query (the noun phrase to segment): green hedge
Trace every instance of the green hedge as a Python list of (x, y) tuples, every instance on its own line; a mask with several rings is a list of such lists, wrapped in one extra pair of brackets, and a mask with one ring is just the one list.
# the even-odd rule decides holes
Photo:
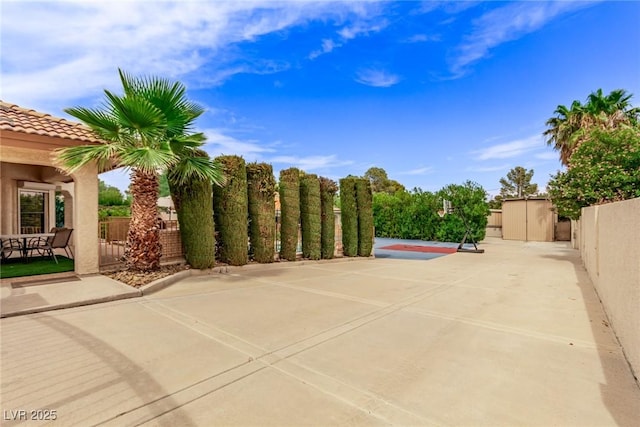
[(254, 260), (260, 263), (270, 263), (274, 261), (275, 243), (275, 189), (276, 185), (272, 167), (271, 165), (264, 163), (250, 163), (246, 165), (247, 176), (250, 248), (251, 254)]
[(335, 247), (335, 217), (333, 208), (334, 204), (335, 195), (338, 189), (337, 185), (334, 181), (324, 177), (320, 177), (321, 219), (321, 259), (331, 259), (334, 257)]
[(362, 178), (356, 180), (355, 186), (356, 192), (356, 197), (358, 220), (358, 255), (365, 257), (371, 256), (373, 249), (374, 228), (372, 204), (372, 193), (370, 179)]
[(321, 255), (321, 211), (320, 182), (316, 174), (306, 174), (300, 177), (300, 212), (302, 239), (302, 247), (303, 257), (314, 260), (320, 259)]
[(373, 197), (373, 212), (376, 237), (384, 237), (406, 239), (435, 240), (437, 232), (440, 226), (441, 220), (437, 213), (442, 206), (442, 199), (439, 195), (417, 189), (412, 192), (399, 192), (395, 194), (376, 193)]
[[(416, 188), (413, 192), (399, 192), (393, 195), (377, 193), (373, 197), (373, 212), (376, 237), (384, 237), (406, 239), (435, 240), (457, 242), (463, 239), (466, 230), (460, 214), (464, 215), (473, 231), (474, 238), (478, 241), (484, 239), (489, 212), (484, 189), (477, 184), (468, 181), (461, 185), (449, 185), (436, 193), (426, 192)], [(454, 214), (446, 215), (442, 219), (438, 215), (438, 210), (442, 209), (442, 199), (450, 200), (456, 209)]]
[(280, 258), (291, 261), (295, 261), (296, 257), (298, 240), (298, 228), (300, 216), (300, 170), (296, 168), (291, 168), (280, 171), (279, 190), (281, 209), (281, 216), (280, 239), (281, 243)]
[(343, 252), (344, 256), (352, 257), (358, 255), (358, 219), (356, 195), (356, 182), (357, 178), (353, 177), (348, 177), (340, 180), (340, 198), (341, 210), (342, 232)]
[(248, 261), (248, 209), (246, 165), (244, 159), (238, 156), (221, 156), (214, 159), (220, 164), (228, 182), (222, 187), (214, 186), (214, 207), (215, 219), (219, 232), (221, 247), (220, 255), (222, 261), (232, 265), (245, 265)]

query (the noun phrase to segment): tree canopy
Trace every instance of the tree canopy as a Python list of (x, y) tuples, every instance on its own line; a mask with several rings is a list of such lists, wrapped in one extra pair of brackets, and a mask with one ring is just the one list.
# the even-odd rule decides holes
[(594, 130), (587, 139), (576, 149), (571, 158), (571, 168), (563, 172), (558, 172), (551, 180), (548, 185), (550, 195), (560, 215), (576, 219), (580, 217), (582, 207), (613, 202), (632, 198), (640, 197), (640, 131), (637, 127), (620, 129), (612, 131)]
[(381, 193), (394, 194), (399, 191), (405, 191), (405, 187), (397, 181), (389, 179), (387, 173), (383, 168), (377, 167), (371, 167), (364, 173), (364, 178), (369, 179), (373, 193)]
[(547, 130), (543, 134), (547, 139), (547, 143), (559, 152), (561, 164), (569, 167), (572, 154), (589, 136), (594, 129), (607, 130), (612, 130), (623, 127), (630, 127), (637, 126), (640, 115), (640, 108), (633, 107), (630, 101), (633, 96), (622, 89), (615, 90), (605, 96), (601, 88), (590, 94), (584, 104), (576, 100), (568, 108), (564, 105), (558, 105), (552, 117), (546, 121)]
[(500, 193), (501, 199), (512, 198), (521, 198), (537, 194), (538, 190), (538, 185), (530, 182), (534, 174), (533, 168), (528, 170), (520, 166), (516, 166), (507, 173), (506, 177), (501, 178), (499, 181), (501, 185)]

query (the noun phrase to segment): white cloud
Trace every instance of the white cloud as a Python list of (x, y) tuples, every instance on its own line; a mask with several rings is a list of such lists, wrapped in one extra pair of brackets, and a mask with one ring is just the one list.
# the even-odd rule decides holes
[(375, 87), (390, 87), (396, 84), (400, 81), (400, 77), (394, 74), (389, 73), (383, 70), (372, 68), (364, 69), (357, 72), (356, 81), (362, 84)]
[(338, 40), (328, 39), (323, 39), (321, 48), (313, 51), (309, 55), (309, 59), (315, 59), (320, 56), (331, 52), (335, 49), (344, 46), (347, 42), (360, 36), (367, 36), (372, 33), (378, 32), (384, 29), (389, 23), (384, 19), (380, 20), (373, 12), (374, 17), (370, 17), (371, 13), (363, 9), (359, 11), (361, 16), (359, 17), (358, 21), (337, 31), (338, 36)]
[(309, 55), (309, 59), (314, 59), (324, 54), (332, 52), (335, 48), (340, 47), (344, 44), (334, 41), (330, 39), (323, 39), (322, 43), (322, 47), (318, 50), (314, 51)]
[(416, 34), (404, 40), (405, 43), (420, 43), (434, 41), (439, 41), (441, 40), (441, 36), (437, 34), (432, 35), (422, 34)]
[(475, 21), (472, 32), (467, 36), (462, 44), (458, 47), (458, 51), (451, 65), (451, 70), (454, 75), (459, 76), (464, 75), (467, 70), (467, 66), (487, 56), (492, 49), (499, 45), (522, 37), (538, 30), (555, 18), (563, 14), (571, 12), (591, 4), (593, 2), (579, 2), (561, 1), (555, 2), (521, 1), (507, 4), (487, 12)]
[(229, 155), (239, 155), (249, 161), (254, 161), (260, 159), (264, 153), (271, 153), (275, 151), (272, 147), (259, 144), (257, 140), (240, 140), (225, 134), (220, 129), (208, 129), (203, 132), (207, 135), (206, 150), (213, 156), (217, 156), (222, 154)]
[(431, 167), (421, 167), (423, 168), (419, 168), (406, 171), (397, 173), (400, 175), (424, 175), (429, 174), (433, 172), (433, 168)]
[(380, 22), (358, 22), (347, 27), (345, 27), (338, 31), (338, 34), (345, 40), (350, 40), (362, 35), (368, 35), (372, 33), (378, 32), (387, 27), (389, 21), (383, 20), (378, 21)]
[(286, 68), (288, 64), (274, 63), (258, 58), (244, 58), (234, 47), (237, 43), (254, 40), (258, 37), (318, 19), (332, 19), (341, 22), (344, 15), (356, 21), (361, 17), (367, 18), (380, 6), (367, 4), (316, 2), (275, 2), (266, 0), (227, 2), (184, 1), (127, 1), (3, 2), (0, 18), (0, 36), (2, 40), (2, 99), (32, 108), (55, 103), (58, 108), (74, 100), (101, 96), (99, 88), (118, 86), (116, 68), (120, 67), (134, 74), (164, 75), (173, 78), (179, 77), (191, 86), (219, 84), (236, 73), (275, 73)]
[(544, 148), (544, 142), (541, 135), (535, 135), (528, 138), (494, 145), (472, 152), (472, 156), (479, 160), (503, 159), (516, 157), (537, 150)]
[(308, 171), (319, 169), (325, 169), (346, 166), (354, 163), (351, 161), (344, 161), (338, 160), (336, 155), (329, 155), (327, 156), (308, 156), (304, 157), (292, 156), (277, 156), (269, 159), (266, 161), (273, 163), (287, 164), (293, 167), (297, 167), (303, 170)]

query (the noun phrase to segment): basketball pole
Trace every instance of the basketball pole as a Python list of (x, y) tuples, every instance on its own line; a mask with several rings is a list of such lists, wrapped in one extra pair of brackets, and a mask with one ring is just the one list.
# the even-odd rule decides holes
[[(472, 232), (464, 215), (460, 209), (458, 209), (458, 215), (463, 221), (465, 228), (465, 234), (462, 240), (457, 249), (457, 252), (472, 253), (484, 253), (484, 249), (480, 249), (478, 248)], [(464, 248), (464, 244), (467, 240), (469, 237), (475, 249)]]
[[(473, 237), (473, 234), (464, 214), (461, 209), (454, 208), (449, 200), (443, 199), (443, 210), (438, 212), (439, 216), (442, 217), (447, 214), (457, 213), (462, 220), (465, 227), (465, 232), (464, 236), (457, 249), (457, 252), (470, 253), (484, 253), (484, 249), (479, 249), (475, 240)], [(469, 237), (474, 247), (474, 249), (465, 248), (464, 245)]]

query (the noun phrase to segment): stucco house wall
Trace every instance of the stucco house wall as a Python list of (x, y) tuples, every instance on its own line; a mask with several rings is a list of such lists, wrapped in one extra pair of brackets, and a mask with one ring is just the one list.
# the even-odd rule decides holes
[(45, 227), (50, 228), (55, 225), (54, 197), (56, 190), (62, 191), (65, 196), (65, 226), (74, 229), (71, 243), (75, 256), (75, 272), (79, 274), (95, 273), (99, 271), (98, 230), (98, 172), (95, 166), (88, 166), (73, 174), (69, 175), (56, 168), (52, 151), (60, 147), (100, 143), (89, 129), (79, 124), (7, 103), (0, 102), (0, 234), (20, 234), (18, 212), (19, 200), (18, 193), (21, 185), (39, 187), (40, 190), (49, 192), (48, 216), (49, 220)]

